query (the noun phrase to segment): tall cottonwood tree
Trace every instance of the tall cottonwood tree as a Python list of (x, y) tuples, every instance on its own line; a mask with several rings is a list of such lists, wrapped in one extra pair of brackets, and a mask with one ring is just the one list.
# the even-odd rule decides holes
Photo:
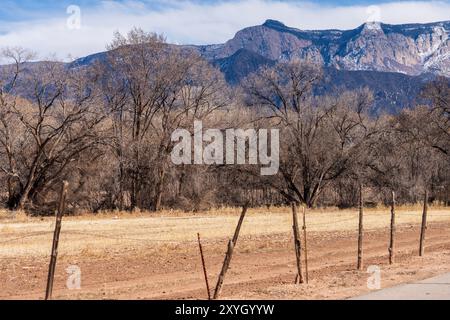
[(281, 179), (272, 179), (272, 184), (289, 200), (303, 203), (310, 207), (314, 205), (320, 195), (327, 186), (347, 171), (354, 168), (353, 164), (358, 160), (358, 156), (364, 149), (375, 131), (367, 112), (372, 100), (370, 93), (364, 90), (357, 92), (346, 92), (338, 96), (314, 98), (312, 94), (313, 86), (320, 80), (322, 73), (321, 69), (316, 66), (298, 61), (282, 63), (270, 68), (265, 68), (250, 78), (246, 85), (251, 103), (266, 109), (267, 118), (278, 120), (281, 131), (280, 172)]
[[(151, 198), (150, 208), (157, 211), (160, 207), (164, 184), (172, 146), (171, 135), (174, 130), (180, 127), (192, 127), (194, 119), (202, 119), (225, 105), (226, 87), (222, 75), (208, 64), (194, 52), (166, 44), (163, 37), (152, 33), (147, 33), (140, 29), (133, 29), (125, 36), (117, 33), (109, 48), (108, 60), (104, 68), (108, 77), (106, 95), (109, 108), (113, 111), (118, 144), (116, 149), (120, 159), (121, 185), (124, 184), (124, 170), (131, 175), (131, 209), (145, 206), (142, 192), (146, 191), (146, 198)], [(153, 185), (149, 193), (147, 187), (150, 181)], [(128, 147), (124, 145), (124, 141), (129, 142)]]
[[(98, 92), (95, 85), (97, 79), (91, 79), (83, 72), (79, 70), (68, 70), (63, 64), (51, 62), (44, 62), (28, 68), (26, 73), (19, 73), (16, 81), (22, 81), (30, 86), (26, 92), (20, 93), (27, 98), (13, 98), (13, 102), (8, 104), (4, 110), (8, 119), (4, 118), (2, 141), (3, 150), (8, 156), (10, 165), (9, 169), (16, 179), (10, 198), (10, 207), (21, 209), (40, 201), (48, 191), (53, 188), (54, 183), (69, 175), (70, 169), (83, 154), (95, 152), (96, 148), (102, 143), (102, 129), (101, 125), (106, 118), (106, 114), (99, 107)], [(14, 128), (14, 146), (5, 124), (7, 120)], [(17, 57), (15, 70), (19, 70), (21, 60)]]
[(7, 206), (11, 208), (15, 207), (20, 196), (18, 191), (21, 182), (19, 178), (16, 155), (22, 143), (19, 139), (20, 135), (19, 120), (15, 117), (14, 110), (17, 104), (22, 100), (18, 95), (17, 89), (20, 76), (26, 64), (35, 55), (29, 51), (18, 47), (16, 48), (6, 48), (1, 51), (0, 57), (8, 61), (10, 64), (6, 66), (4, 72), (0, 78), (0, 139), (1, 149), (0, 153), (3, 159), (0, 169), (6, 176), (7, 187), (8, 195)]
[[(161, 96), (163, 89), (156, 80), (159, 63), (158, 59), (164, 49), (164, 38), (152, 33), (147, 33), (140, 29), (135, 28), (125, 36), (117, 32), (108, 48), (108, 58), (104, 67), (107, 77), (108, 90), (106, 92), (107, 100), (110, 104), (111, 111), (116, 113), (116, 134), (118, 134), (117, 151), (119, 157), (120, 171), (120, 190), (123, 191), (125, 164), (128, 172), (131, 176), (131, 207), (135, 208), (139, 205), (142, 182), (142, 158), (143, 139), (150, 128), (152, 120), (158, 110), (157, 102)], [(128, 147), (132, 154), (124, 165), (124, 134), (129, 132), (130, 138)], [(130, 129), (124, 132), (124, 122)]]
[(431, 108), (427, 117), (421, 139), (425, 140), (433, 148), (441, 152), (450, 158), (450, 80), (445, 77), (439, 77), (427, 85), (423, 93), (424, 97), (430, 100), (431, 104)]

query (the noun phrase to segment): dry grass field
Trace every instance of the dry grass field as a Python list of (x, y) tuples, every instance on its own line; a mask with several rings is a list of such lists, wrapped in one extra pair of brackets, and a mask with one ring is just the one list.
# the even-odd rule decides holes
[[(87, 215), (64, 218), (60, 241), (54, 297), (64, 299), (204, 299), (206, 295), (197, 243), (197, 232), (202, 237), (210, 280), (214, 286), (222, 262), (228, 239), (232, 236), (240, 213), (240, 209), (224, 209), (215, 211), (195, 214), (178, 212), (144, 213), (106, 213), (95, 216)], [(368, 292), (366, 282), (369, 275), (364, 271), (355, 271), (358, 217), (358, 210), (312, 210), (307, 213), (310, 284), (292, 285), (295, 275), (295, 257), (292, 233), (292, 218), (289, 208), (250, 209), (244, 222), (229, 273), (226, 278), (222, 295), (224, 299), (341, 299)], [(421, 207), (398, 208), (397, 263), (391, 267), (387, 263), (390, 215), (388, 208), (365, 209), (365, 265), (378, 264), (382, 270), (382, 287), (419, 279), (450, 270), (450, 208), (432, 207), (429, 212), (426, 248), (426, 258), (417, 258)], [(0, 212), (0, 299), (39, 299), (43, 298), (55, 218), (33, 218), (8, 212)], [(81, 270), (82, 285), (80, 290), (66, 289), (66, 267), (77, 264)]]

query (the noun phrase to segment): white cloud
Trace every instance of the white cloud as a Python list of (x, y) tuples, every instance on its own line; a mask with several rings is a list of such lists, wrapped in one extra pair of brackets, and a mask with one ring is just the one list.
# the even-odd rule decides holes
[(174, 1), (164, 2), (164, 6), (150, 6), (143, 1), (129, 0), (122, 3), (111, 1), (103, 1), (95, 8), (81, 8), (81, 28), (72, 30), (67, 27), (68, 15), (63, 11), (59, 17), (49, 19), (7, 24), (3, 23), (0, 35), (0, 46), (22, 46), (38, 52), (42, 57), (55, 53), (60, 59), (66, 59), (69, 55), (78, 57), (104, 50), (105, 46), (110, 40), (114, 31), (125, 32), (134, 26), (141, 27), (146, 30), (165, 34), (170, 42), (178, 43), (203, 44), (220, 43), (232, 38), (236, 31), (248, 26), (261, 24), (267, 19), (279, 20), (290, 26), (302, 29), (324, 29), (328, 28), (351, 29), (369, 20), (381, 18), (382, 22), (395, 24), (404, 23), (441, 21), (449, 19), (450, 1), (439, 1), (399, 2), (383, 3), (375, 7), (359, 6), (331, 6), (319, 5), (308, 2), (287, 2), (263, 0), (239, 0), (206, 4), (188, 1)]

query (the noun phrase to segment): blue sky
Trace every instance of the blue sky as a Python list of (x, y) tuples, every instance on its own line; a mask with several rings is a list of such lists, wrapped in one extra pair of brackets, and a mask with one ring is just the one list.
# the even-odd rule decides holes
[[(81, 7), (90, 8), (98, 6), (103, 1), (97, 0), (2, 0), (0, 8), (0, 22), (32, 19), (55, 15), (60, 15), (70, 5), (78, 5)], [(339, 1), (335, 0), (318, 0), (316, 1), (310, 1), (318, 4), (329, 5), (349, 6), (354, 5), (366, 5), (390, 2), (400, 2), (406, 0), (394, 1), (387, 0), (383, 1), (357, 0), (343, 0)], [(172, 3), (178, 1), (150, 0), (142, 0), (149, 7), (155, 7), (159, 9), (168, 3)], [(208, 4), (222, 2), (234, 2), (231, 0), (226, 0), (222, 1), (216, 0), (194, 0), (193, 2), (201, 4)], [(288, 0), (285, 1), (281, 0), (283, 2), (289, 2), (293, 3), (302, 1)], [(115, 0), (115, 2), (128, 2), (125, 0)], [(178, 2), (182, 2), (185, 0), (179, 0)]]
[[(42, 57), (55, 56), (60, 59), (67, 60), (104, 50), (105, 46), (110, 40), (114, 31), (125, 32), (135, 26), (141, 27), (146, 30), (165, 34), (169, 42), (188, 44), (202, 44), (221, 43), (233, 37), (236, 31), (248, 26), (260, 24), (267, 19), (279, 20), (290, 26), (302, 29), (324, 29), (328, 28), (347, 29), (354, 28), (367, 21), (379, 20), (391, 24), (450, 20), (450, 0), (422, 1), (410, 1), (324, 0), (315, 1), (303, 0), (122, 0), (1, 0), (0, 9), (0, 46), (19, 46), (32, 49)], [(66, 11), (70, 5), (76, 5), (77, 11)]]

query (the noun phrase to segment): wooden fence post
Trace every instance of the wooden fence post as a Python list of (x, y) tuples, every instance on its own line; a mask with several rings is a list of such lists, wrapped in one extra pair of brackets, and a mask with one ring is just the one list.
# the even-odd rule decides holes
[(247, 202), (244, 206), (238, 223), (236, 227), (233, 239), (229, 241), (228, 245), (228, 249), (223, 263), (222, 269), (217, 282), (213, 298), (215, 300), (219, 299), (220, 294), (226, 274), (229, 268), (233, 253), (235, 247), (240, 233), (241, 227), (247, 211), (249, 203)]
[(217, 284), (215, 290), (213, 299), (216, 300), (219, 298), (224, 280), (230, 264), (233, 253), (234, 247), (232, 240), (230, 240), (228, 244), (228, 248), (223, 264), (221, 272), (219, 276)]
[(306, 210), (304, 206), (303, 209), (303, 222), (304, 240), (305, 259), (305, 266), (306, 282), (308, 285), (309, 281), (308, 260), (308, 255), (307, 238), (307, 234), (306, 215)]
[(204, 257), (203, 250), (200, 237), (200, 235), (198, 232), (198, 241), (201, 258), (203, 270), (206, 285), (208, 300), (211, 300), (211, 295), (208, 278), (206, 266)]
[(45, 300), (50, 300), (52, 297), (53, 284), (56, 265), (58, 250), (59, 238), (61, 229), (62, 219), (64, 213), (65, 207), (65, 203), (67, 192), (68, 186), (68, 182), (64, 181), (62, 185), (59, 202), (58, 210), (56, 216), (56, 221), (53, 240), (51, 257), (49, 267), (47, 283)]
[(421, 230), (420, 241), (419, 252), (419, 256), (423, 256), (424, 255), (424, 251), (425, 237), (427, 226), (427, 221), (428, 201), (428, 190), (425, 190), (424, 200), (423, 209), (422, 221)]
[(236, 246), (239, 235), (246, 213), (247, 212), (249, 203), (247, 202), (243, 207), (243, 209), (241, 213), (240, 218), (237, 225), (232, 241), (233, 241), (234, 246)]
[(362, 184), (360, 184), (359, 189), (359, 222), (358, 243), (358, 251), (357, 268), (358, 270), (362, 270), (363, 266), (363, 214), (364, 216), (363, 209), (363, 199)]
[(395, 237), (396, 227), (395, 223), (396, 218), (395, 207), (395, 193), (396, 192), (392, 191), (391, 213), (391, 221), (390, 236), (389, 257), (389, 264), (393, 264), (395, 260)]
[(293, 230), (295, 247), (296, 259), (297, 271), (297, 275), (295, 281), (296, 284), (300, 283), (301, 284), (304, 282), (303, 277), (302, 271), (301, 252), (301, 243), (299, 229), (298, 225), (297, 208), (295, 203), (293, 201), (292, 205), (293, 221)]

